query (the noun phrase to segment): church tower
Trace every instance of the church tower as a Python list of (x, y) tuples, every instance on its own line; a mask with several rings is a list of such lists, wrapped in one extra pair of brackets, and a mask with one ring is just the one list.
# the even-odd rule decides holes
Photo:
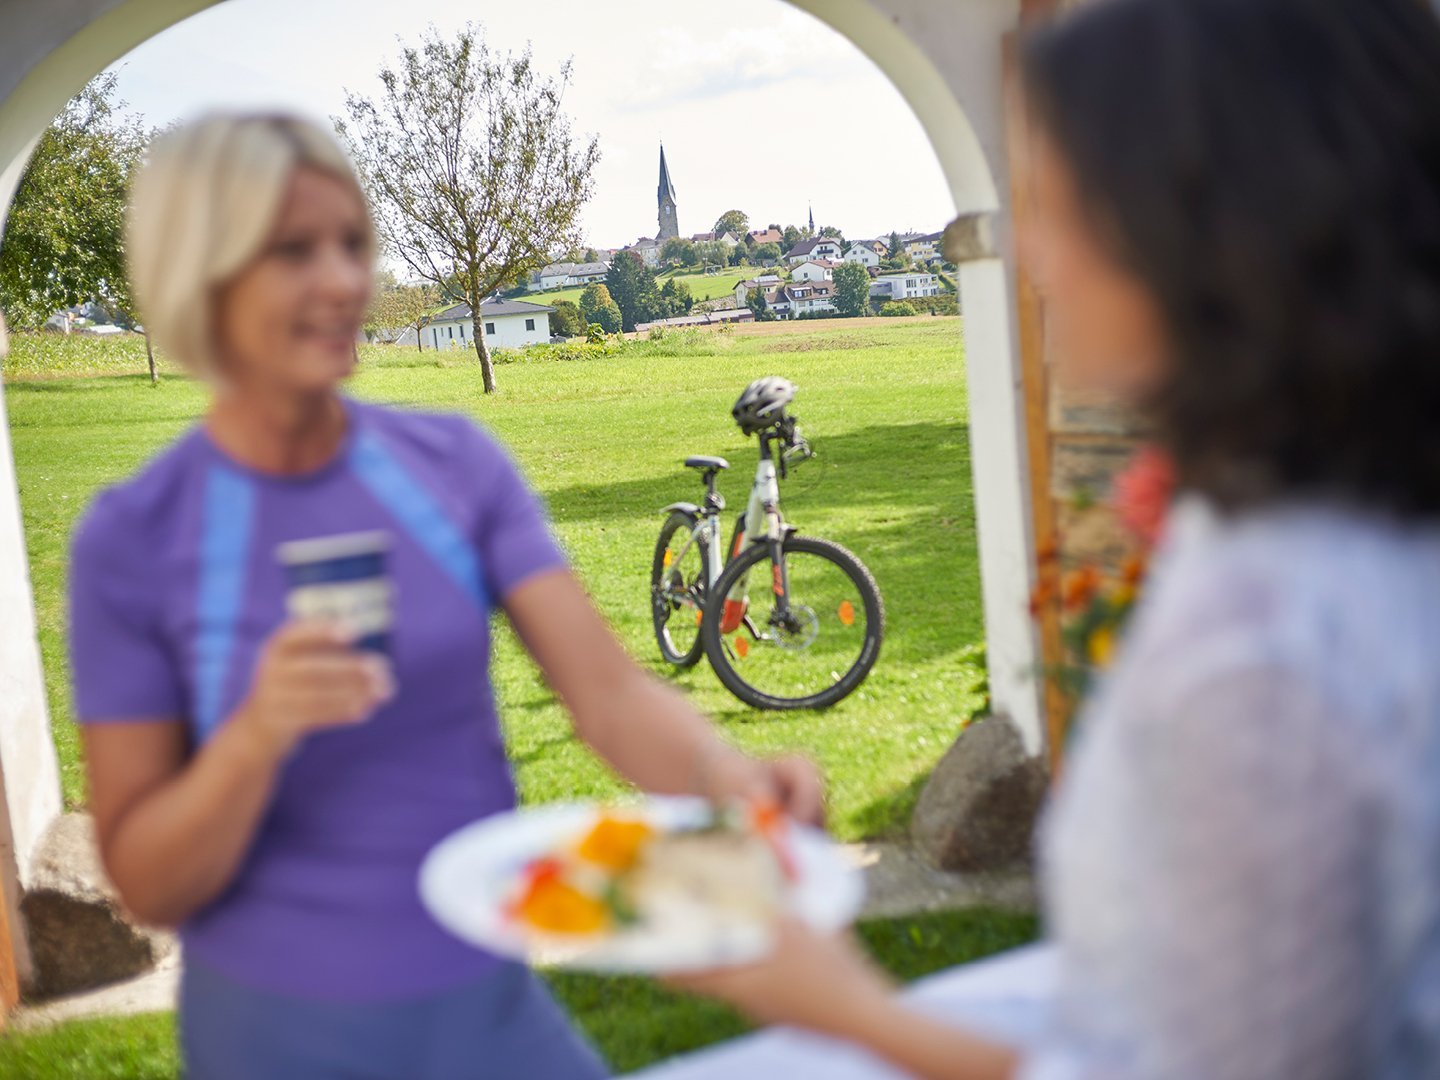
[(656, 236), (656, 241), (663, 244), (664, 240), (678, 236), (678, 227), (676, 207), (676, 195), (670, 178), (662, 144), (660, 149), (659, 182), (657, 191), (659, 231)]

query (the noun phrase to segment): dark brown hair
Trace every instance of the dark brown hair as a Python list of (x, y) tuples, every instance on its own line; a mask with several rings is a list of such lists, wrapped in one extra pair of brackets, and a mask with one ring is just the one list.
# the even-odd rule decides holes
[(1030, 35), (1023, 55), (1027, 88), (1036, 119), (1069, 164), (1088, 209), (1117, 256), (1153, 290), (1171, 337), (1173, 369), (1150, 405), (1157, 433), (1175, 457), (1181, 483), (1231, 509), (1298, 495), (1340, 498), (1409, 517), (1440, 515), (1440, 22), (1423, 0), (1103, 0)]

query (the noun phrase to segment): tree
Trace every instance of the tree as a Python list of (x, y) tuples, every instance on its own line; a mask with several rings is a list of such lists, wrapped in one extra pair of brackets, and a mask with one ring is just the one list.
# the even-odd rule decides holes
[(889, 238), (889, 254), (891, 258), (898, 258), (904, 254), (904, 246), (897, 232), (892, 231)]
[(783, 253), (778, 245), (773, 243), (765, 243), (757, 246), (754, 251), (753, 256), (756, 260), (762, 263), (768, 260), (777, 262), (783, 257)]
[(741, 211), (732, 209), (725, 212), (718, 218), (714, 226), (713, 231), (717, 239), (727, 232), (734, 234), (737, 239), (743, 239), (748, 231), (749, 222), (748, 215)]
[(747, 305), (753, 313), (756, 321), (772, 321), (776, 318), (774, 312), (770, 310), (763, 287), (758, 285), (750, 288), (747, 293)]
[(486, 394), (495, 390), (494, 372), (483, 331), (482, 300), (497, 288), (525, 277), (548, 261), (547, 253), (580, 244), (579, 213), (594, 189), (593, 173), (600, 156), (597, 139), (575, 140), (561, 100), (572, 73), (568, 62), (551, 78), (537, 71), (528, 48), (519, 55), (492, 51), (478, 26), (469, 24), (450, 40), (432, 25), (418, 47), (403, 48), (398, 68), (382, 67), (380, 97), (374, 100), (346, 91), (346, 120), (336, 120), (337, 131), (350, 150), (371, 200), (381, 241), (416, 274), (437, 284), (454, 274), (472, 311), (473, 338)]
[(116, 74), (100, 75), (73, 98), (42, 135), (19, 181), (0, 249), (0, 304), (13, 327), (36, 329), (58, 310), (94, 299), (123, 324), (133, 324), (135, 311), (125, 271), (123, 220), (131, 176), (150, 134), (117, 116), (124, 104), (116, 94)]
[(820, 228), (818, 234), (818, 238), (827, 238), (834, 239), (839, 242), (842, 252), (845, 247), (844, 235), (841, 230), (837, 227), (827, 225)]
[(587, 323), (596, 321), (595, 314), (602, 307), (613, 302), (611, 295), (606, 285), (598, 282), (592, 282), (582, 291), (578, 304), (582, 316)]
[(574, 302), (566, 300), (557, 300), (551, 305), (554, 309), (550, 316), (552, 332), (563, 337), (575, 337), (584, 334), (586, 322), (579, 308)]
[(717, 241), (703, 241), (694, 245), (698, 264), (705, 267), (714, 266), (725, 266), (729, 264), (730, 250), (726, 245)]
[(783, 231), (783, 247), (786, 252), (790, 250), (804, 238), (800, 230), (792, 225), (787, 225)]
[(638, 256), (631, 252), (620, 252), (612, 263), (606, 279), (606, 285), (621, 314), (623, 329), (628, 332), (634, 330), (637, 323), (652, 321), (658, 316), (661, 304), (653, 273)]
[(834, 293), (834, 306), (843, 316), (856, 317), (864, 315), (868, 308), (870, 281), (869, 273), (862, 264), (855, 262), (844, 262), (833, 271)]
[(740, 266), (745, 262), (747, 255), (746, 247), (737, 243), (734, 247), (729, 249), (728, 264), (733, 267)]
[(689, 313), (692, 309), (695, 301), (692, 292), (687, 284), (671, 277), (660, 290), (662, 312), (665, 317), (672, 317)]
[(917, 314), (916, 308), (907, 301), (887, 301), (880, 308), (880, 315), (886, 317), (909, 317)]
[(677, 237), (667, 238), (661, 250), (661, 262), (666, 265), (677, 265), (694, 266), (697, 260), (695, 243), (687, 238)]
[(393, 284), (393, 274), (391, 282), (379, 281), (363, 324), (368, 339), (372, 340), (378, 330), (415, 330), (418, 350), (423, 351), (421, 333), (439, 304), (438, 290), (430, 286)]
[(585, 251), (583, 255), (584, 262), (589, 263), (595, 263), (600, 261), (597, 251), (592, 247), (588, 247)]

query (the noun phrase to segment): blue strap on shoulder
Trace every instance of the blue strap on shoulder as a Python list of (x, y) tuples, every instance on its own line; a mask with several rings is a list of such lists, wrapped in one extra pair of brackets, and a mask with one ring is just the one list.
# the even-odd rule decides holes
[(197, 597), (198, 632), (195, 647), (195, 715), (193, 719), (197, 744), (205, 741), (219, 725), (236, 624), (243, 604), (249, 548), (254, 521), (255, 491), (243, 476), (221, 465), (212, 465), (206, 477), (203, 497)]
[(491, 606), (482, 571), (480, 556), (475, 546), (445, 513), (430, 493), (413, 479), (404, 467), (369, 429), (360, 429), (352, 445), (351, 466), (356, 476), (417, 543), (476, 604), (484, 613)]

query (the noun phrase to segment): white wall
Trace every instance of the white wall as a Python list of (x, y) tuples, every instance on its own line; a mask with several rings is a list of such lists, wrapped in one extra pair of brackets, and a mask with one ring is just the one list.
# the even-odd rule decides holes
[(831, 269), (807, 262), (799, 265), (790, 273), (793, 281), (818, 281), (831, 280), (833, 276)]
[(857, 262), (867, 266), (878, 266), (881, 261), (880, 256), (872, 249), (862, 246), (854, 246), (844, 255), (844, 261), (851, 262)]
[[(549, 313), (543, 310), (527, 315), (490, 316), (484, 319), (486, 341), (489, 348), (514, 348), (548, 342), (550, 338)], [(441, 351), (453, 349), (474, 349), (471, 320), (466, 319), (432, 323), (426, 330), (425, 342), (427, 346)], [(534, 330), (526, 330), (526, 321), (534, 321)], [(490, 324), (496, 328), (494, 334), (488, 331)]]

